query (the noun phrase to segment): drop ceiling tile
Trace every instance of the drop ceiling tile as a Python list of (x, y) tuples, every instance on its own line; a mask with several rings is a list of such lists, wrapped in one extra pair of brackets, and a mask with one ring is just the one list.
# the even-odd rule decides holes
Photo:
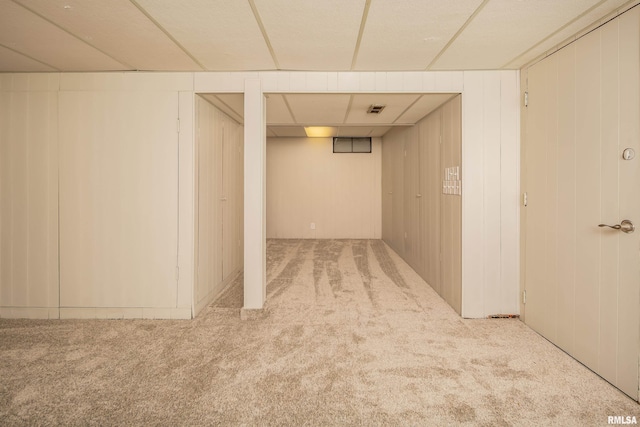
[(142, 7), (203, 65), (209, 70), (266, 70), (276, 68), (248, 1), (208, 0), (186, 0), (182, 1), (166, 0), (135, 0)]
[(481, 3), (481, 0), (450, 1), (434, 0), (410, 1), (384, 0), (374, 0), (371, 4), (356, 63), (354, 69), (359, 70), (424, 70)]
[(506, 69), (520, 69), (529, 62), (573, 36), (594, 23), (618, 9), (628, 2), (628, 0), (609, 0), (586, 13), (582, 16), (576, 17), (566, 26), (555, 33), (548, 36), (532, 47), (515, 58), (511, 58), (510, 63), (503, 64)]
[[(421, 95), (413, 94), (359, 94), (354, 96), (351, 107), (345, 123), (353, 123), (362, 124), (366, 123), (385, 124), (391, 124)], [(367, 110), (373, 104), (381, 104), (386, 106), (380, 114), (367, 114)]]
[(270, 126), (271, 131), (278, 137), (306, 137), (306, 134), (303, 126)]
[(22, 4), (39, 14), (45, 16), (53, 22), (118, 60), (136, 70), (201, 70), (201, 68), (150, 20), (128, 0), (17, 0)]
[(56, 71), (55, 69), (31, 59), (4, 47), (0, 46), (0, 72), (23, 71), (29, 72), (46, 71)]
[(291, 70), (350, 70), (366, 0), (322, 0), (255, 0), (255, 4), (281, 68)]
[(414, 124), (416, 123), (443, 104), (455, 95), (453, 94), (425, 94), (403, 114), (397, 119), (395, 123), (400, 124)]
[(596, 4), (600, 0), (576, 0), (568, 1), (546, 0), (527, 1), (493, 0), (488, 2), (482, 10), (471, 22), (461, 34), (433, 65), (431, 69), (498, 69), (570, 21), (575, 17)]
[(12, 49), (43, 62), (62, 71), (71, 71), (124, 70), (129, 68), (64, 31), (15, 3), (5, 0), (0, 0), (0, 6), (2, 13), (0, 17), (0, 45), (8, 46)]
[(269, 94), (266, 103), (267, 124), (292, 124), (296, 123), (294, 119), (291, 115), (282, 95), (278, 94)]
[(368, 137), (371, 132), (375, 129), (371, 126), (361, 127), (363, 126), (341, 126), (338, 128), (338, 132), (337, 136), (344, 137)]
[(323, 124), (327, 125), (343, 123), (351, 95), (345, 94), (287, 94), (286, 98), (298, 123), (303, 124)]

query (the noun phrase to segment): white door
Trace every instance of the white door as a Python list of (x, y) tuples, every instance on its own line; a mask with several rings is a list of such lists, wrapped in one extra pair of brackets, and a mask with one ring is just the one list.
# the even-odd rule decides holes
[(527, 85), (529, 104), (526, 111), (524, 173), (523, 191), (527, 193), (524, 230), (525, 248), (524, 285), (527, 296), (523, 314), (527, 324), (634, 399), (638, 399), (638, 372), (640, 329), (640, 229), (632, 230), (640, 226), (640, 8), (635, 8), (528, 69)]

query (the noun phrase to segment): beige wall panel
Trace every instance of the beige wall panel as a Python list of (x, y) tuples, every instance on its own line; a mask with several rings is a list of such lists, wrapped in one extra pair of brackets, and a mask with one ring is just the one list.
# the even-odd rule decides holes
[[(566, 222), (566, 218), (576, 218), (576, 188), (574, 183), (576, 170), (576, 165), (574, 161), (562, 161), (557, 173), (558, 196), (557, 207), (563, 217), (556, 220), (565, 225), (557, 227), (557, 254), (562, 254), (562, 262), (560, 266), (565, 266), (569, 268), (558, 268), (557, 285), (557, 292), (556, 337), (558, 344), (570, 354), (574, 353), (574, 329), (575, 307), (574, 301), (576, 285), (575, 280), (576, 246), (575, 248), (576, 228)], [(575, 106), (575, 45), (571, 45), (557, 53), (557, 101), (558, 123), (564, 125), (558, 127), (558, 138), (557, 154), (559, 159), (574, 159), (576, 154), (577, 144), (575, 135), (576, 129)], [(540, 179), (536, 171), (540, 165), (533, 165), (529, 180)]]
[[(411, 128), (395, 129), (384, 136), (383, 143), (396, 157), (396, 161), (383, 163), (383, 175), (393, 177), (393, 193), (402, 195), (401, 201), (394, 199), (391, 210), (392, 235), (404, 233), (399, 243), (392, 240), (390, 245), (403, 258), (460, 314), (462, 303), (462, 278), (461, 195), (442, 195), (442, 181), (445, 167), (461, 166), (461, 97), (457, 96)], [(403, 184), (397, 187), (400, 191), (396, 189), (396, 180)]]
[(231, 276), (236, 274), (241, 264), (240, 243), (240, 234), (239, 230), (242, 224), (243, 199), (242, 182), (238, 174), (243, 170), (243, 160), (241, 148), (242, 140), (241, 126), (231, 118), (226, 116), (223, 149), (223, 198), (227, 200), (222, 203), (223, 211), (223, 280), (227, 280)]
[[(58, 191), (57, 187), (58, 165), (58, 119), (57, 92), (0, 92), (0, 110), (8, 113), (0, 115), (0, 307), (36, 307), (45, 308), (58, 306)], [(5, 310), (5, 315), (11, 314)]]
[(420, 234), (419, 201), (419, 169), (420, 165), (419, 152), (419, 141), (416, 127), (412, 126), (406, 130), (407, 136), (404, 142), (404, 209), (404, 225), (405, 235), (404, 237), (405, 259), (416, 271), (420, 271), (420, 242), (419, 238)]
[(638, 252), (640, 245), (640, 198), (637, 193), (640, 185), (640, 86), (640, 8), (636, 8), (618, 18), (619, 30), (619, 52), (618, 57), (620, 62), (619, 77), (621, 83), (619, 115), (619, 149), (632, 148), (637, 152), (634, 161), (622, 161), (620, 168), (620, 219), (631, 219), (637, 227), (635, 233), (620, 236), (620, 265), (630, 267), (621, 271), (619, 279), (618, 306), (618, 361), (617, 384), (626, 393), (638, 400), (638, 354), (640, 354), (640, 287), (637, 282), (640, 275), (640, 262)]
[(576, 208), (580, 213), (576, 218), (576, 258), (581, 261), (576, 267), (576, 281), (580, 289), (575, 296), (576, 311), (575, 342), (575, 354), (588, 368), (597, 369), (598, 363), (598, 348), (593, 343), (593, 335), (599, 324), (599, 273), (600, 255), (599, 244), (600, 232), (596, 227), (600, 222), (601, 203), (598, 196), (602, 191), (599, 174), (593, 172), (600, 169), (600, 118), (601, 98), (599, 90), (587, 90), (600, 87), (601, 71), (599, 66), (600, 58), (599, 31), (588, 35), (576, 42), (576, 87), (583, 90), (576, 90), (576, 114), (580, 119), (576, 131), (576, 139), (580, 144), (580, 149), (576, 153)]
[(382, 197), (381, 222), (381, 236), (384, 241), (391, 246), (392, 244), (393, 230), (392, 232), (393, 220), (392, 216), (393, 208), (393, 175), (392, 171), (393, 157), (393, 148), (391, 144), (383, 143), (381, 145), (382, 154), (381, 163)]
[(178, 135), (177, 130), (178, 92), (60, 92), (60, 294), (62, 307), (175, 307), (177, 295), (177, 259)]
[(243, 203), (242, 196), (242, 137), (241, 126), (228, 116), (202, 98), (197, 97), (196, 149), (197, 169), (196, 176), (197, 188), (196, 247), (197, 271), (196, 294), (194, 310), (196, 314), (222, 290), (241, 268), (242, 261), (241, 232)]
[(418, 123), (420, 131), (420, 186), (422, 196), (420, 200), (421, 206), (421, 232), (423, 272), (423, 277), (436, 291), (440, 292), (440, 211), (441, 185), (440, 158), (441, 112), (434, 112), (425, 119)]
[[(403, 258), (405, 254), (405, 245), (404, 204), (404, 164), (405, 160), (404, 149), (404, 140), (406, 133), (401, 130), (394, 130), (394, 134), (389, 136), (389, 143), (393, 148), (393, 193), (395, 196), (393, 200), (392, 213), (393, 222), (392, 226), (393, 236), (391, 245)], [(385, 142), (388, 140), (385, 137)]]
[(195, 290), (195, 261), (194, 254), (195, 250), (194, 241), (195, 229), (194, 225), (195, 215), (195, 135), (194, 130), (195, 126), (195, 100), (193, 92), (179, 92), (179, 113), (181, 123), (179, 137), (179, 233), (178, 261), (179, 271), (177, 307), (192, 310)]
[(525, 308), (527, 324), (538, 331), (551, 332), (546, 329), (545, 317), (555, 315), (554, 310), (547, 313), (544, 304), (545, 285), (548, 280), (546, 276), (547, 263), (546, 252), (546, 239), (547, 233), (545, 225), (546, 215), (546, 178), (549, 174), (547, 159), (548, 144), (547, 135), (548, 124), (545, 109), (549, 102), (548, 81), (548, 70), (544, 63), (530, 68), (528, 72), (528, 87), (531, 97), (527, 112), (527, 141), (536, 141), (527, 144), (526, 173), (525, 179), (528, 196), (528, 204), (526, 210), (526, 242), (525, 251), (527, 260), (525, 273), (526, 293), (527, 303)]
[[(600, 164), (602, 169), (601, 180), (602, 190), (600, 194), (601, 209), (600, 216), (601, 222), (617, 223), (620, 218), (618, 184), (620, 151), (618, 146), (619, 138), (619, 72), (618, 25), (607, 25), (600, 29), (601, 106), (600, 150)], [(618, 261), (620, 257), (619, 248), (620, 240), (626, 237), (620, 233), (605, 233), (600, 240), (600, 278), (598, 299), (600, 304), (598, 358), (600, 376), (615, 384), (617, 370), (616, 361), (618, 357), (617, 344), (618, 337), (616, 332), (618, 318), (617, 313), (618, 297), (617, 292), (610, 292), (610, 284), (618, 284)]]
[[(381, 237), (381, 144), (379, 139), (374, 138), (370, 155), (356, 153), (342, 154), (332, 153), (332, 138), (269, 138), (267, 142), (267, 238), (366, 238), (373, 239)], [(311, 229), (311, 223), (315, 223), (315, 229)]]
[(440, 243), (442, 255), (441, 260), (440, 294), (460, 315), (462, 303), (461, 260), (462, 252), (461, 229), (461, 196), (453, 194), (442, 194), (442, 179), (444, 175), (444, 168), (459, 166), (461, 174), (463, 173), (461, 153), (461, 97), (457, 96), (442, 107), (442, 135), (440, 169), (439, 169), (441, 178), (439, 182), (441, 213), (440, 233), (441, 239)]
[[(484, 195), (484, 227), (483, 254), (501, 253), (501, 194), (500, 190), (501, 168), (495, 162), (500, 159), (501, 141), (500, 134), (501, 128), (490, 124), (495, 123), (500, 123), (501, 119), (500, 96), (485, 96), (483, 112), (484, 143), (483, 150), (483, 164), (486, 165), (483, 176), (485, 190)], [(490, 314), (501, 314), (501, 267), (501, 257), (484, 257), (484, 283), (496, 285), (485, 287), (485, 310)], [(500, 94), (502, 81), (499, 74), (484, 75), (484, 90), (486, 94)]]
[(222, 235), (222, 164), (223, 116), (218, 110), (206, 101), (198, 96), (197, 101), (196, 143), (197, 175), (196, 202), (197, 206), (196, 235), (196, 305), (211, 296), (223, 280), (222, 269), (222, 248), (223, 244)]

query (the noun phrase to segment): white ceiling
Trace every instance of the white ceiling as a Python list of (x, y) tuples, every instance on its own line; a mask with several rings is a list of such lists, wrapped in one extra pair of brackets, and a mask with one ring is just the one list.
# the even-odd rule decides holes
[(0, 72), (43, 71), (150, 70), (164, 71), (275, 70), (429, 70), (516, 69), (606, 16), (637, 4), (638, 0), (321, 0), (0, 0)]
[[(0, 0), (0, 72), (106, 71), (123, 70), (167, 71), (250, 71), (257, 70), (346, 71), (518, 69), (576, 34), (610, 16), (638, 4), (640, 0), (259, 0)], [(333, 125), (342, 136), (379, 136), (394, 126), (412, 124), (446, 101), (451, 95), (313, 95), (309, 94), (291, 95), (272, 94), (267, 103), (270, 136), (304, 136), (302, 125)], [(206, 97), (237, 120), (242, 121), (242, 96), (217, 94)], [(364, 111), (372, 102), (388, 105), (380, 116), (366, 115)]]

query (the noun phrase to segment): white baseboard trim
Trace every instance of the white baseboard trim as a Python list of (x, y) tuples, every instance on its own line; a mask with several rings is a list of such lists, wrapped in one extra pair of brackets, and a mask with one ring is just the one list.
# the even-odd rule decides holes
[(102, 307), (86, 307), (81, 308), (73, 307), (60, 308), (60, 318), (63, 319), (191, 319), (191, 308), (157, 308), (137, 307), (133, 308), (113, 307), (106, 308)]
[(60, 312), (58, 307), (0, 307), (0, 318), (11, 319), (17, 319), (21, 318), (28, 319), (60, 319)]

